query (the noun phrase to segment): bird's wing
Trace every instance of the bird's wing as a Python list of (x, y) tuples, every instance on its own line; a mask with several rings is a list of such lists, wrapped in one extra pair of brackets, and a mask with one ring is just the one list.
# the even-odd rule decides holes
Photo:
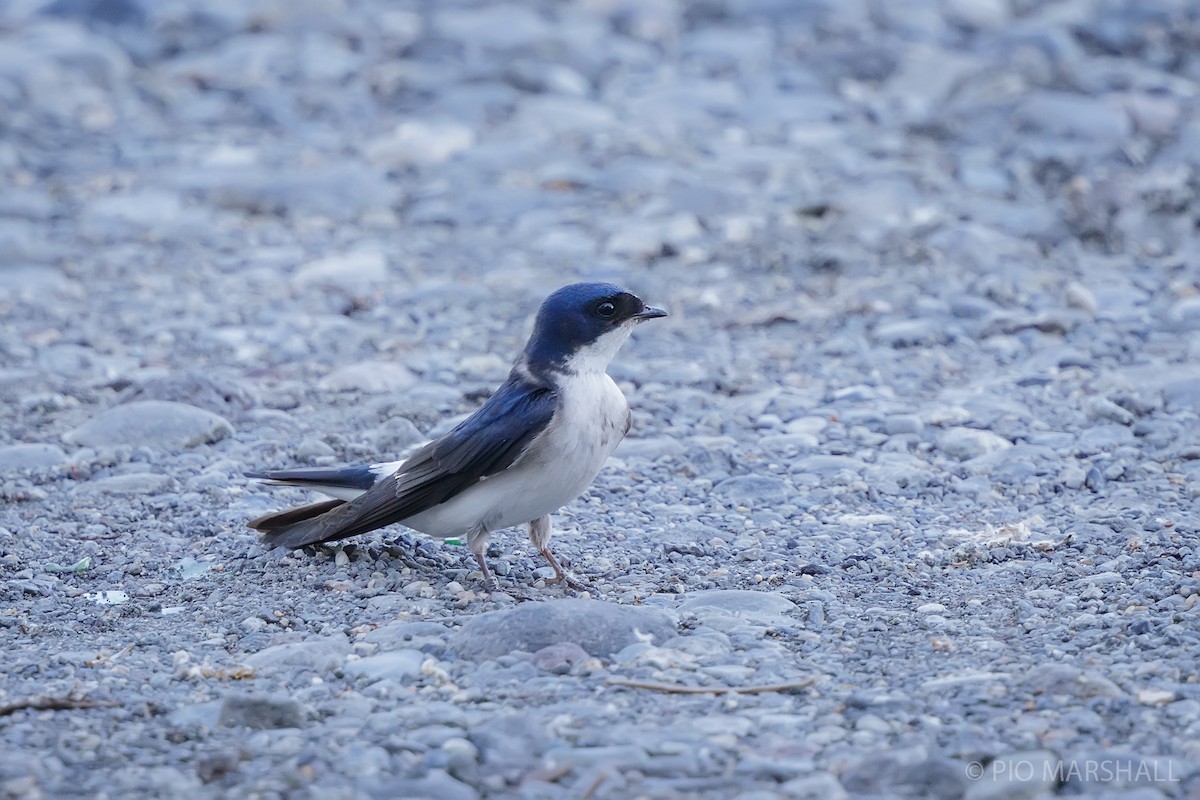
[(558, 406), (558, 398), (552, 387), (511, 375), (483, 407), (448, 433), (417, 451), (398, 469), (393, 477), (379, 481), (359, 497), (318, 516), (266, 534), (268, 544), (293, 547), (345, 538), (406, 519), (444, 502), (483, 479), (507, 469), (520, 457), (532, 440), (548, 426)]

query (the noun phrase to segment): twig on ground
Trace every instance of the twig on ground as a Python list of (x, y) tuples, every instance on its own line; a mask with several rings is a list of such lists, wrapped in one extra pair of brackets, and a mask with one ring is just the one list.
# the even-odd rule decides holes
[(60, 697), (35, 697), (23, 699), (0, 705), (0, 717), (10, 715), (23, 710), (68, 710), (117, 707), (120, 703), (104, 700), (92, 700), (67, 696)]

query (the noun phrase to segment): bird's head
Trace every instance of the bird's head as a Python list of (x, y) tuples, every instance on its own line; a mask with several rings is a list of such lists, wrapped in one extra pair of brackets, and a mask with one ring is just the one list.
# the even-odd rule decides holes
[(645, 320), (668, 316), (665, 310), (647, 305), (637, 296), (618, 286), (607, 283), (578, 283), (565, 286), (551, 294), (543, 303), (537, 315), (534, 331), (524, 351), (526, 362), (532, 368), (572, 372), (603, 372), (635, 327)]

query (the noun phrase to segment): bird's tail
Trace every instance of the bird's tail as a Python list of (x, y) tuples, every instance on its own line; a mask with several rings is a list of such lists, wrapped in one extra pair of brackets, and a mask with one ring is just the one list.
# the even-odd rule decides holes
[(318, 526), (309, 524), (311, 520), (347, 502), (340, 499), (332, 499), (261, 516), (247, 523), (248, 527), (263, 532), (263, 542), (270, 547), (285, 547), (293, 549), (324, 541), (327, 531)]

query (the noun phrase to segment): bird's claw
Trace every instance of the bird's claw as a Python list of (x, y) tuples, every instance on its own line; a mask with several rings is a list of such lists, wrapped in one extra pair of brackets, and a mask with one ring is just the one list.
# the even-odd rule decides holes
[(553, 578), (545, 581), (547, 586), (562, 585), (576, 591), (584, 591), (598, 593), (594, 587), (571, 576), (565, 573), (561, 573)]

